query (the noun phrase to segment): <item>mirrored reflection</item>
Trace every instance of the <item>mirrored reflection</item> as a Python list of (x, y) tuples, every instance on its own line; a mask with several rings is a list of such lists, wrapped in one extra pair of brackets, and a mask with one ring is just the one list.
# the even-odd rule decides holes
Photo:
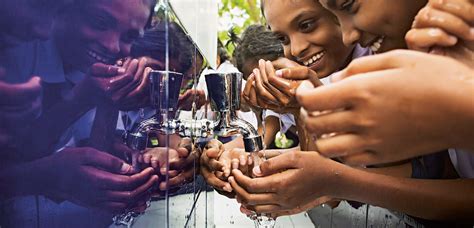
[[(198, 110), (206, 104), (205, 91), (198, 88), (199, 76), (207, 63), (165, 0), (158, 3), (151, 0), (129, 1), (90, 0), (38, 1), (14, 1), (6, 0), (1, 2), (0, 45), (1, 111), (6, 114), (1, 117), (0, 143), (2, 154), (2, 167), (8, 167), (10, 185), (2, 189), (2, 210), (0, 227), (53, 227), (158, 226), (195, 226), (202, 221), (206, 224), (207, 204), (206, 185), (196, 172), (200, 148), (194, 145), (196, 137), (190, 126), (198, 120)], [(180, 132), (179, 128), (171, 128), (170, 124), (177, 124), (177, 119), (188, 123), (188, 131)], [(3, 13), (4, 7), (21, 11)], [(34, 176), (18, 170), (38, 171)], [(151, 127), (139, 128), (151, 122)]]

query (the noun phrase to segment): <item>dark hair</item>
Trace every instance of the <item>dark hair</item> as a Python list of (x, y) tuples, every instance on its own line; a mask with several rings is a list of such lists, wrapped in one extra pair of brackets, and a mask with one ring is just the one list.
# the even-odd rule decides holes
[(283, 47), (279, 39), (270, 31), (266, 27), (262, 25), (251, 25), (246, 29), (242, 35), (240, 40), (236, 42), (237, 44), (233, 54), (233, 57), (236, 67), (242, 72), (245, 62), (250, 61), (256, 61), (259, 59), (265, 59), (271, 61), (275, 60), (284, 55)]
[(167, 40), (169, 47), (169, 58), (178, 61), (181, 70), (184, 72), (188, 70), (192, 66), (194, 46), (189, 37), (187, 36), (179, 25), (173, 22), (168, 23), (168, 39), (166, 39), (166, 28), (164, 20), (158, 24), (153, 28), (145, 32), (144, 36), (138, 39), (133, 43), (131, 51), (132, 57), (148, 56), (163, 62), (165, 62), (165, 55)]
[(229, 55), (226, 49), (220, 40), (219, 41), (219, 38), (217, 42), (218, 46), (217, 50), (220, 61), (220, 63), (222, 63), (230, 59)]

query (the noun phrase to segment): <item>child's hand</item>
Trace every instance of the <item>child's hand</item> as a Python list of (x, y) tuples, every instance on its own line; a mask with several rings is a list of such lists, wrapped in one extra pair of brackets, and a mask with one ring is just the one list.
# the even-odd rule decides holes
[[(0, 81), (0, 147), (10, 147), (15, 146), (13, 139), (18, 132), (18, 130), (22, 130), (24, 126), (31, 122), (38, 117), (42, 109), (42, 88), (39, 77), (33, 77), (28, 82), (20, 84), (11, 84)], [(0, 66), (0, 80), (4, 73)]]
[(300, 66), (293, 62), (288, 63), (280, 59), (273, 62), (260, 60), (258, 69), (254, 69), (253, 73), (249, 77), (243, 92), (243, 97), (247, 103), (253, 106), (272, 110), (281, 113), (293, 113), (299, 110), (300, 106), (296, 100), (295, 95), (296, 88), (298, 87), (303, 80), (307, 80), (316, 81), (320, 84), (317, 74), (313, 71), (306, 67)]
[(230, 175), (232, 169), (240, 169), (244, 174), (249, 175), (253, 167), (253, 163), (250, 154), (241, 149), (234, 148), (226, 150), (222, 144), (222, 143), (217, 140), (211, 140), (206, 146), (201, 157), (201, 172), (207, 183), (223, 194), (229, 197), (233, 197), (234, 195), (233, 191), (227, 180)]
[(447, 56), (457, 59), (474, 68), (473, 62), (474, 60), (474, 2), (467, 0), (448, 0), (444, 1), (434, 0), (430, 0), (428, 4), (422, 9), (421, 9), (416, 17), (411, 30), (407, 33), (406, 38), (407, 45), (412, 49), (426, 52), (430, 52)]
[(122, 110), (129, 110), (143, 107), (149, 103), (149, 81), (147, 76), (152, 69), (152, 67), (159, 65), (158, 61), (144, 57), (139, 59), (132, 59), (128, 60), (120, 67), (101, 63), (97, 63), (92, 66), (90, 71), (86, 76), (74, 89), (74, 95), (88, 102), (95, 104), (103, 99), (99, 99), (96, 97), (102, 97), (118, 106)]
[[(214, 139), (209, 141), (204, 149), (200, 159), (200, 170), (202, 175), (208, 184), (210, 185), (218, 191), (223, 192), (231, 193), (232, 189), (229, 183), (226, 181), (219, 179), (216, 174), (217, 172), (224, 173), (224, 164), (218, 161), (218, 159), (224, 150), (224, 146), (219, 140)], [(232, 195), (225, 194), (229, 197), (233, 197), (233, 193)]]

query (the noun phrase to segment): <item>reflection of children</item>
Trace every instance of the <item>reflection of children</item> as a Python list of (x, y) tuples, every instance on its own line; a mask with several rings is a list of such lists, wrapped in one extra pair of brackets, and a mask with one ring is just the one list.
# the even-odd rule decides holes
[[(200, 68), (199, 56), (193, 57), (193, 53), (194, 47), (192, 43), (179, 25), (175, 23), (168, 24), (168, 33), (166, 31), (165, 23), (158, 23), (155, 27), (145, 32), (144, 36), (138, 39), (132, 47), (131, 56), (139, 58), (145, 56), (155, 65), (149, 66), (155, 70), (164, 70), (164, 65), (166, 61), (165, 54), (167, 44), (169, 49), (169, 69), (172, 71), (183, 73), (185, 76), (181, 86), (185, 91), (181, 93), (178, 102), (178, 108), (180, 111), (185, 110), (191, 110), (194, 101), (198, 109), (205, 103), (205, 96), (203, 91), (188, 87), (188, 82), (192, 82), (193, 77)], [(193, 181), (194, 171), (194, 163), (199, 157), (199, 149), (191, 145), (191, 141), (186, 138), (182, 139), (177, 135), (172, 135), (168, 138), (163, 135), (156, 135), (150, 134), (149, 137), (154, 138), (151, 143), (155, 142), (155, 145), (151, 145), (144, 151), (140, 153), (137, 160), (140, 167), (153, 167), (160, 177), (160, 190), (164, 191), (167, 189), (176, 189), (180, 187), (185, 183)], [(122, 120), (125, 130), (130, 130), (143, 120), (154, 115), (156, 110), (151, 108), (146, 108), (139, 110), (133, 110), (122, 113)], [(168, 171), (165, 169), (166, 165), (167, 153), (169, 153), (169, 158), (168, 162), (170, 166)], [(169, 179), (168, 186), (166, 186), (165, 174), (169, 174)], [(167, 33), (171, 42), (165, 43)], [(167, 118), (175, 118), (173, 115)]]
[[(2, 179), (7, 178), (8, 186), (1, 186), (9, 195), (4, 197), (29, 195), (33, 197), (19, 197), (4, 206), (3, 211), (9, 213), (2, 215), (9, 219), (10, 224), (27, 224), (32, 227), (52, 221), (58, 226), (67, 226), (70, 222), (62, 213), (73, 215), (77, 218), (77, 226), (105, 226), (111, 222), (111, 216), (107, 212), (121, 211), (133, 205), (136, 200), (145, 196), (148, 189), (157, 182), (157, 177), (152, 172), (151, 168), (137, 174), (130, 174), (130, 166), (120, 159), (92, 148), (83, 147), (65, 148), (57, 152), (50, 148), (60, 137), (64, 130), (87, 111), (95, 106), (101, 98), (112, 99), (106, 95), (122, 95), (132, 91), (141, 78), (134, 78), (138, 64), (137, 60), (131, 62), (130, 67), (120, 68), (109, 65), (114, 63), (116, 59), (128, 54), (131, 43), (136, 37), (132, 34), (140, 34), (144, 28), (150, 12), (152, 1), (119, 1), (88, 0), (76, 2), (59, 11), (58, 20), (54, 21), (53, 40), (23, 44), (17, 47), (20, 52), (15, 52), (19, 64), (8, 66), (12, 71), (16, 70), (28, 78), (32, 72), (39, 74), (45, 81), (65, 90), (55, 90), (56, 100), (45, 99), (49, 104), (38, 121), (31, 128), (32, 137), (27, 137), (30, 142), (25, 146), (23, 161), (2, 171)], [(84, 76), (81, 70), (91, 73), (86, 75), (81, 88), (76, 87), (71, 91), (66, 76), (77, 75)], [(37, 198), (33, 195), (42, 195), (62, 201), (66, 200), (59, 205), (42, 197)], [(35, 202), (41, 213), (40, 220), (35, 213), (31, 213), (31, 207)], [(98, 208), (106, 212), (98, 213), (88, 208)], [(80, 125), (81, 129), (91, 127), (87, 124)], [(35, 175), (24, 171), (35, 170)], [(118, 199), (116, 195), (129, 196)], [(48, 134), (37, 134), (46, 130)]]
[(58, 9), (67, 1), (65, 0), (56, 1), (46, 0), (36, 1), (45, 8), (40, 9), (27, 1), (1, 0), (0, 19), (0, 60), (0, 147), (0, 151), (4, 152), (15, 149), (14, 140), (17, 129), (23, 129), (22, 124), (26, 126), (40, 114), (41, 108), (41, 89), (39, 77), (33, 77), (23, 78), (19, 75), (13, 75), (7, 72), (3, 67), (9, 68), (11, 64), (16, 64), (10, 59), (4, 59), (6, 49), (19, 45), (25, 42), (32, 41), (38, 39), (49, 39), (52, 29), (51, 25)]

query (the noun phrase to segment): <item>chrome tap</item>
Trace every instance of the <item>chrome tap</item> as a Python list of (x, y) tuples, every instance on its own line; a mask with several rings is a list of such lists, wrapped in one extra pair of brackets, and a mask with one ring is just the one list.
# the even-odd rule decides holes
[(183, 137), (206, 138), (213, 134), (214, 124), (212, 121), (204, 119), (200, 120), (182, 120), (176, 119), (178, 112), (178, 102), (183, 78), (183, 74), (177, 72), (165, 71), (151, 71), (149, 75), (151, 104), (153, 108), (156, 112), (154, 116), (144, 120), (137, 125), (131, 132), (126, 133), (125, 138), (126, 144), (132, 149), (141, 151), (146, 148), (148, 140), (148, 134), (151, 132), (157, 132), (161, 134), (178, 134)]
[(257, 152), (264, 149), (262, 137), (258, 133), (256, 129), (248, 122), (237, 117), (236, 111), (240, 109), (240, 100), (242, 84), (242, 74), (238, 72), (233, 73), (212, 73), (205, 75), (207, 86), (209, 96), (211, 100), (211, 105), (214, 111), (218, 112), (218, 118), (215, 123), (214, 132), (217, 135), (226, 137), (237, 134), (241, 134), (243, 137), (245, 149), (246, 152)]
[(240, 134), (243, 136), (245, 151), (250, 152), (257, 152), (263, 149), (263, 142), (262, 138), (251, 124), (244, 120), (238, 118), (236, 112), (240, 107), (240, 99), (242, 84), (242, 73), (212, 73), (205, 75), (208, 92), (213, 110), (217, 113), (217, 120), (213, 121), (205, 119), (195, 120), (196, 119), (184, 120), (176, 119), (178, 107), (178, 100), (182, 82), (183, 75), (175, 72), (157, 71), (152, 71), (149, 77), (151, 88), (150, 94), (151, 94), (152, 105), (156, 112), (154, 116), (141, 122), (131, 132), (126, 134), (126, 142), (129, 147), (136, 150), (145, 150), (148, 139), (148, 133), (153, 132), (158, 132), (162, 134), (178, 134), (183, 137), (204, 138), (214, 135), (225, 137)]

